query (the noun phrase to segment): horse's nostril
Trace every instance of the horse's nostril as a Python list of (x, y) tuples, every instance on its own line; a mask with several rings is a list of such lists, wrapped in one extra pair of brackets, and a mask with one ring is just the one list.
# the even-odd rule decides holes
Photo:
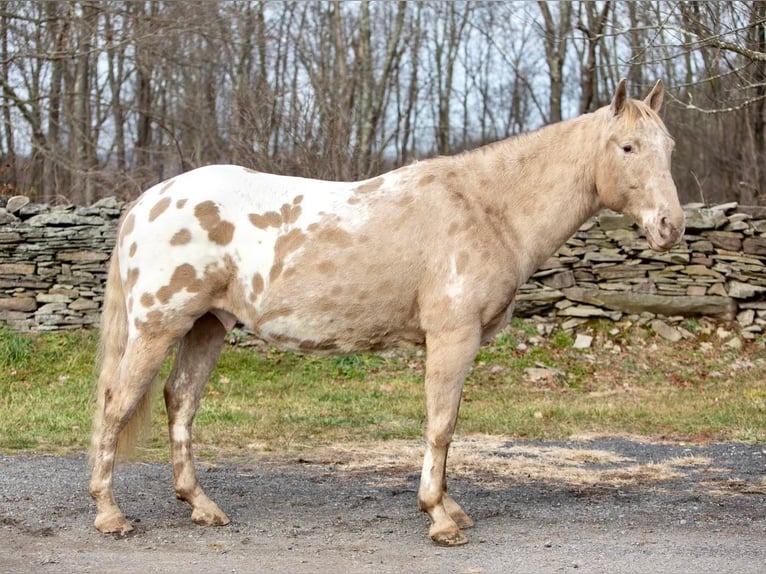
[(659, 223), (659, 232), (662, 238), (665, 239), (672, 237), (675, 231), (675, 227), (668, 216), (661, 216)]

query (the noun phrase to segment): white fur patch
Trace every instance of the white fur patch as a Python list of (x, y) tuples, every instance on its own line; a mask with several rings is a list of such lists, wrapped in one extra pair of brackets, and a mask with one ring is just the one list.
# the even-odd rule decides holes
[(190, 434), (186, 427), (182, 424), (174, 424), (171, 431), (172, 433), (172, 439), (174, 442), (181, 443), (190, 441)]
[(465, 278), (457, 272), (457, 259), (455, 254), (452, 254), (450, 261), (450, 268), (446, 283), (445, 284), (445, 294), (456, 303), (460, 301), (464, 294), (464, 290)]

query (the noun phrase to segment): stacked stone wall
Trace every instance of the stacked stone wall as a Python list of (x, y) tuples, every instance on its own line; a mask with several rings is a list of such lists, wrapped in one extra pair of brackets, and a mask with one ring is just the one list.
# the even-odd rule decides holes
[[(654, 253), (629, 218), (606, 211), (585, 223), (572, 238), (531, 277), (518, 293), (516, 315), (554, 317), (569, 328), (593, 318), (623, 319), (627, 316), (652, 317), (703, 316), (724, 320), (737, 320), (748, 333), (762, 332), (766, 319), (766, 207), (739, 207), (733, 203), (710, 207), (686, 206), (687, 230), (683, 242), (667, 253)], [(13, 197), (0, 210), (0, 322), (20, 331), (75, 329), (96, 325), (103, 296), (107, 264), (115, 240), (117, 223), (123, 206), (111, 197), (88, 207), (36, 205), (21, 197)]]

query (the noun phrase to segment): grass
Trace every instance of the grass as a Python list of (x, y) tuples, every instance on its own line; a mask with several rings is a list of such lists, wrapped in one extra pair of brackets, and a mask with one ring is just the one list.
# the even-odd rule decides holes
[[(626, 327), (611, 335), (612, 323), (594, 323), (580, 329), (595, 338), (591, 349), (573, 349), (574, 336), (559, 330), (547, 337), (539, 337), (532, 322), (517, 320), (490, 345), (482, 348), (466, 383), (457, 434), (485, 434), (554, 440), (582, 434), (626, 434), (680, 440), (731, 440), (766, 441), (766, 352), (763, 338), (746, 342), (741, 349), (733, 349), (715, 335), (670, 344), (638, 326)], [(195, 444), (199, 450), (271, 451), (347, 442), (420, 438), (424, 424), (422, 352), (323, 358), (228, 345), (208, 385), (195, 425)], [(93, 384), (97, 337), (95, 333), (21, 335), (0, 329), (0, 452), (33, 451), (44, 453), (84, 451), (88, 445), (94, 397)], [(157, 399), (151, 432), (145, 444), (149, 451), (163, 456), (167, 448), (164, 405)], [(555, 368), (534, 379), (526, 369)], [(703, 331), (701, 321), (695, 321), (694, 330)]]

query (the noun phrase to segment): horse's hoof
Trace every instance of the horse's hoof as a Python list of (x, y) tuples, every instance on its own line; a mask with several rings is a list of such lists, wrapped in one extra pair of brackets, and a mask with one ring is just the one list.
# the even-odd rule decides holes
[(473, 527), (475, 523), (468, 515), (463, 512), (459, 513), (451, 514), (451, 517), (456, 523), (460, 529), (467, 529)]
[(436, 532), (430, 534), (431, 539), (438, 545), (447, 547), (458, 546), (466, 544), (468, 540), (459, 529)]
[(196, 524), (202, 526), (223, 526), (229, 524), (230, 520), (227, 515), (217, 508), (214, 510), (210, 509), (206, 510), (200, 509), (194, 509), (192, 513), (192, 521)]
[(470, 528), (474, 526), (474, 521), (457, 505), (453, 503), (453, 505), (446, 506), (450, 517), (457, 525), (461, 529)]
[(443, 500), (444, 507), (450, 517), (457, 525), (461, 529), (470, 528), (474, 526), (474, 522), (451, 496), (445, 494)]
[(97, 516), (94, 522), (95, 527), (101, 532), (107, 534), (125, 534), (132, 531), (134, 529), (128, 520), (120, 513), (116, 513), (105, 516)]

